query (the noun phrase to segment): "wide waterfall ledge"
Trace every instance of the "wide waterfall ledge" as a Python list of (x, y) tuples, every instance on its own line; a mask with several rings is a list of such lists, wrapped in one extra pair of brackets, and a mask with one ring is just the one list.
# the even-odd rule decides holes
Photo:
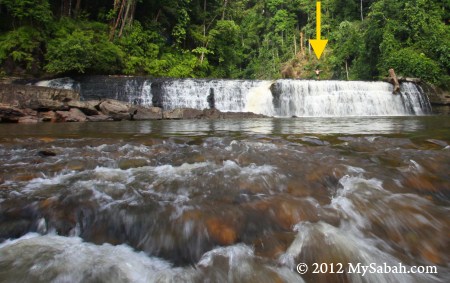
[(249, 112), (278, 117), (337, 117), (360, 116), (396, 116), (425, 115), (431, 113), (431, 106), (428, 98), (420, 86), (410, 82), (402, 83), (400, 93), (396, 95), (392, 94), (393, 86), (385, 82), (290, 80), (265, 81), (261, 80), (177, 79), (152, 79), (145, 77), (125, 77), (89, 76), (72, 79), (68, 78), (63, 78), (39, 82), (38, 85), (79, 91), (83, 100), (111, 98), (137, 105), (160, 107), (166, 110), (185, 108), (203, 109), (213, 107), (224, 112)]

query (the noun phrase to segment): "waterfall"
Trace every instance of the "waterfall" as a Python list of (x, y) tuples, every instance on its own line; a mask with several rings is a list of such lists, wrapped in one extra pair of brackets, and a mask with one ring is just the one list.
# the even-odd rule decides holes
[(410, 83), (402, 84), (401, 93), (397, 95), (392, 94), (392, 85), (384, 82), (337, 81), (315, 81), (293, 80), (279, 80), (276, 84), (274, 93), (275, 99), (275, 110), (277, 116), (321, 117), (334, 116), (388, 116), (421, 115), (427, 113), (430, 104), (425, 101), (424, 96), (415, 85)]
[(59, 78), (51, 80), (46, 80), (37, 82), (35, 85), (39, 86), (46, 87), (61, 89), (67, 89), (71, 90), (80, 91), (80, 84), (76, 81), (74, 79), (67, 77), (63, 77), (65, 78)]
[(420, 87), (412, 83), (401, 83), (401, 93), (393, 96), (391, 84), (383, 82), (337, 81), (290, 80), (264, 81), (256, 80), (182, 79), (153, 79), (145, 77), (129, 77), (87, 76), (73, 79), (66, 78), (41, 82), (37, 84), (59, 88), (71, 88), (79, 91), (83, 100), (111, 98), (139, 105), (161, 107), (167, 110), (178, 108), (188, 108), (203, 109), (208, 108), (212, 105), (221, 111), (228, 112), (252, 112), (269, 116), (286, 117), (330, 117), (353, 116), (390, 116), (423, 115), (431, 113), (431, 108), (429, 100)]
[(146, 106), (152, 106), (152, 97), (151, 88), (152, 84), (151, 82), (146, 80), (143, 85), (141, 91), (141, 96), (140, 94), (141, 100), (141, 105)]
[(258, 113), (264, 114), (270, 116), (275, 116), (275, 111), (273, 105), (273, 96), (270, 88), (274, 82), (265, 81), (258, 86), (249, 90), (247, 97), (246, 106), (245, 111), (249, 112)]
[(188, 79), (184, 80), (173, 80), (162, 83), (161, 90), (162, 102), (164, 109), (168, 109), (183, 108), (183, 107), (200, 109), (209, 108), (207, 98), (213, 88), (214, 94), (215, 107), (221, 111), (234, 112), (245, 111), (248, 103), (247, 96), (251, 90), (267, 83), (266, 81), (234, 80), (201, 80)]

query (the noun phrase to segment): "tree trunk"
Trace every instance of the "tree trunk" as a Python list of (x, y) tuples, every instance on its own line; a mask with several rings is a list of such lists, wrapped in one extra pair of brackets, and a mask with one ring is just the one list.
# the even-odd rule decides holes
[(296, 39), (296, 35), (294, 32), (294, 58), (297, 54), (297, 44)]
[(157, 23), (159, 19), (160, 15), (162, 11), (163, 10), (159, 9), (156, 16), (155, 17), (154, 22)]
[(393, 94), (396, 94), (400, 92), (400, 87), (399, 82), (395, 73), (394, 69), (389, 69), (389, 73), (390, 81), (393, 85), (394, 87)]
[(71, 15), (71, 12), (72, 0), (61, 0), (61, 17), (67, 16), (65, 17), (67, 17)]
[[(206, 40), (206, 16), (207, 2), (208, 1), (204, 0), (204, 13), (203, 18), (204, 16), (203, 23), (203, 32), (204, 40)], [(200, 62), (202, 65), (204, 60), (205, 54), (202, 50), (200, 61)], [(204, 46), (206, 49), (206, 43), (205, 41)]]
[(349, 79), (348, 64), (347, 60), (346, 59), (345, 62), (346, 76), (348, 82)]
[(121, 20), (123, 17), (123, 12), (126, 1), (127, 0), (119, 0), (120, 4), (120, 10), (116, 18), (114, 25), (111, 30), (110, 35), (110, 40), (113, 40), (115, 36), (115, 33)]
[(363, 15), (363, 0), (360, 0), (360, 5), (361, 17), (361, 21), (363, 21), (364, 20)]
[(225, 19), (225, 15), (227, 4), (228, 4), (228, 0), (224, 0), (224, 4), (222, 16), (221, 20), (224, 20)]
[(76, 2), (75, 11), (74, 13), (75, 17), (79, 16), (79, 12), (81, 7), (81, 0), (77, 0)]
[(302, 55), (305, 55), (304, 50), (304, 33), (302, 32), (300, 32), (300, 50)]
[(124, 17), (123, 16), (121, 23), (121, 27), (118, 36), (120, 38), (122, 36), (124, 28), (127, 22), (129, 16), (130, 8), (131, 10), (131, 5), (133, 0), (124, 1), (125, 2), (127, 2), (127, 6), (126, 11)]

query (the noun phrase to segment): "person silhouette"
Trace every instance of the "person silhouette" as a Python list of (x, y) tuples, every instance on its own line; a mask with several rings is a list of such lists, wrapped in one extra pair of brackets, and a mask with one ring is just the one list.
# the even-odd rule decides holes
[(322, 71), (323, 70), (316, 69), (315, 72), (317, 81), (318, 80), (320, 80), (320, 74)]

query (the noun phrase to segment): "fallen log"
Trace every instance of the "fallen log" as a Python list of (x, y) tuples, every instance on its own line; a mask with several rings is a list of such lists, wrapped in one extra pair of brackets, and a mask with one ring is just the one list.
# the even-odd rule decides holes
[(400, 85), (397, 77), (396, 76), (394, 69), (390, 68), (392, 69), (389, 69), (389, 75), (390, 83), (392, 83), (394, 87), (393, 94), (396, 94), (400, 92)]

